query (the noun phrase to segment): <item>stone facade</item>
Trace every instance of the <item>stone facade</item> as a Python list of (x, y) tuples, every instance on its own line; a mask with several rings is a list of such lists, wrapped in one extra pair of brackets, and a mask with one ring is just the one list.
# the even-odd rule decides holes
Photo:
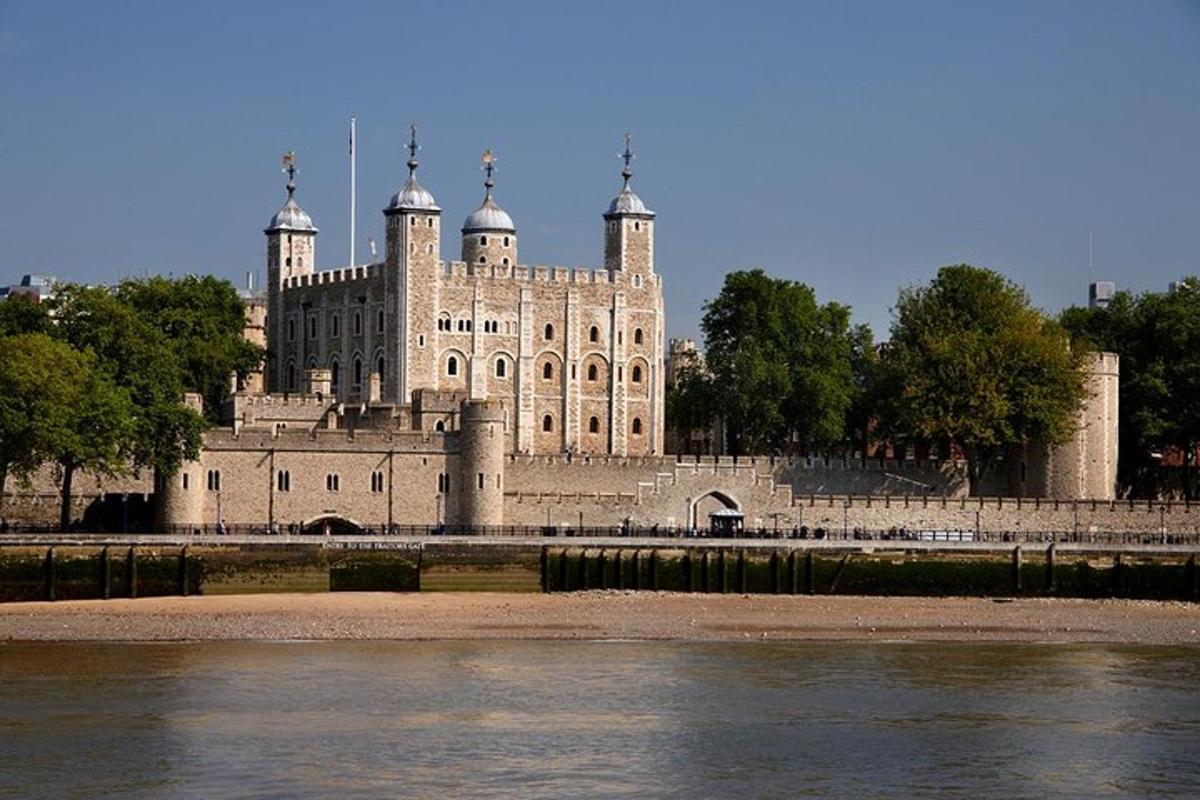
[(604, 216), (604, 267), (599, 269), (529, 266), (518, 263), (516, 227), (494, 201), (490, 173), (483, 207), (469, 217), (461, 233), (461, 261), (442, 260), (442, 213), (415, 180), (416, 160), (410, 162), (410, 180), (385, 211), (386, 258), (380, 263), (327, 270), (315, 269), (317, 228), (285, 207), (267, 229), (267, 392), (278, 395), (298, 393), (306, 370), (329, 369), (331, 398), (350, 404), (367, 403), (370, 375), (378, 374), (381, 400), (399, 407), (411, 404), (416, 391), (457, 392), (473, 400), (498, 400), (503, 404), (505, 449), (514, 453), (582, 453), (640, 455), (663, 454), (663, 287), (654, 265), (654, 215), (638, 201), (635, 207), (612, 207)]

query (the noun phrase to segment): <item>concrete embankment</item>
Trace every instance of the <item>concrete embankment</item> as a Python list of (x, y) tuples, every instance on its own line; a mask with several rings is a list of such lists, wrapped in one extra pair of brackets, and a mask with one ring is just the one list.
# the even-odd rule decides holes
[(1193, 547), (1164, 545), (1021, 544), (918, 542), (861, 543), (764, 540), (669, 540), (606, 538), (564, 540), (526, 539), (355, 537), (207, 537), (196, 538), (79, 536), (0, 540), (0, 601), (100, 599), (156, 596), (359, 591), (446, 591), (557, 592), (596, 589), (621, 589), (690, 592), (843, 595), (1113, 598), (1200, 601), (1200, 573)]

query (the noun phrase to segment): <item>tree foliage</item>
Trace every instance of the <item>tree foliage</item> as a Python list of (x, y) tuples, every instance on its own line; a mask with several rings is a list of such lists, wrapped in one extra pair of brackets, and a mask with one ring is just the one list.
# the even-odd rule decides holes
[(198, 393), (203, 396), (206, 414), (211, 422), (216, 422), (229, 393), (230, 375), (235, 372), (242, 377), (259, 366), (263, 358), (263, 350), (243, 337), (245, 306), (236, 289), (227, 281), (210, 276), (187, 276), (177, 280), (160, 277), (123, 281), (117, 289), (116, 299), (125, 304), (144, 322), (161, 333), (179, 365), (184, 391)]
[(1172, 452), (1183, 458), (1181, 491), (1189, 498), (1195, 496), (1193, 475), (1196, 448), (1200, 445), (1200, 279), (1192, 278), (1178, 283), (1176, 292), (1148, 292), (1137, 296), (1121, 291), (1106, 308), (1072, 308), (1064, 311), (1060, 320), (1076, 339), (1120, 355), (1119, 446), (1121, 455), (1118, 478), (1125, 492), (1149, 498), (1177, 488), (1164, 485), (1160, 461), (1162, 454)]
[(731, 453), (779, 451), (795, 441), (803, 448), (827, 446), (843, 438), (847, 410), (855, 392), (851, 361), (853, 345), (849, 308), (835, 303), (819, 304), (812, 289), (803, 283), (771, 277), (760, 269), (729, 273), (719, 296), (706, 304), (701, 326), (706, 339), (707, 376), (688, 376), (680, 395), (704, 417), (718, 417), (723, 423)]
[(978, 494), (983, 473), (1008, 445), (1066, 441), (1075, 430), (1078, 410), (1086, 394), (1082, 348), (1071, 349), (1065, 330), (1030, 306), (1026, 292), (997, 273), (967, 265), (942, 268), (930, 284), (900, 291), (890, 337), (881, 366), (884, 403), (880, 409), (894, 432), (914, 439), (957, 443), (966, 457), (972, 494)]

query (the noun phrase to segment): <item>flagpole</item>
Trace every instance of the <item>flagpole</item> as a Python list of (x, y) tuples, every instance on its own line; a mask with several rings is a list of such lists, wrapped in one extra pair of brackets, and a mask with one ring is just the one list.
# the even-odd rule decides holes
[(356, 117), (351, 117), (350, 124), (350, 205), (349, 266), (353, 267), (355, 263), (356, 211), (356, 121)]

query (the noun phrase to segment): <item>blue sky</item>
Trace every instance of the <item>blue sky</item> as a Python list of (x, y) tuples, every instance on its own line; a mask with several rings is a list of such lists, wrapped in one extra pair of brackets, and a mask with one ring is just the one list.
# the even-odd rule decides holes
[[(940, 265), (965, 261), (998, 269), (1027, 287), (1036, 304), (1050, 311), (1087, 299), (1089, 232), (1094, 240), (1094, 275), (1133, 289), (1157, 288), (1200, 267), (1200, 8), (1198, 0), (984, 2), (596, 3), (41, 3), (0, 1), (0, 282), (34, 270), (77, 280), (108, 281), (130, 273), (203, 271), (235, 279), (264, 263), (263, 226), (284, 199), (278, 156), (290, 147), (298, 153), (300, 200), (321, 228), (317, 256), (324, 267), (348, 261), (347, 120), (359, 119), (359, 239), (382, 238), (381, 208), (403, 179), (407, 124), (419, 122), (423, 141), (421, 176), (444, 210), (450, 233), (481, 199), (479, 152), (494, 147), (499, 159), (497, 198), (517, 222), (523, 263), (595, 266), (601, 262), (601, 213), (618, 188), (620, 135), (635, 136), (635, 189), (659, 215), (656, 264), (665, 278), (669, 336), (696, 335), (702, 303), (716, 294), (726, 271), (757, 266), (814, 285), (820, 297), (850, 304), (856, 317), (884, 334), (898, 287), (928, 280)], [(457, 233), (443, 241), (443, 256), (458, 257)]]

